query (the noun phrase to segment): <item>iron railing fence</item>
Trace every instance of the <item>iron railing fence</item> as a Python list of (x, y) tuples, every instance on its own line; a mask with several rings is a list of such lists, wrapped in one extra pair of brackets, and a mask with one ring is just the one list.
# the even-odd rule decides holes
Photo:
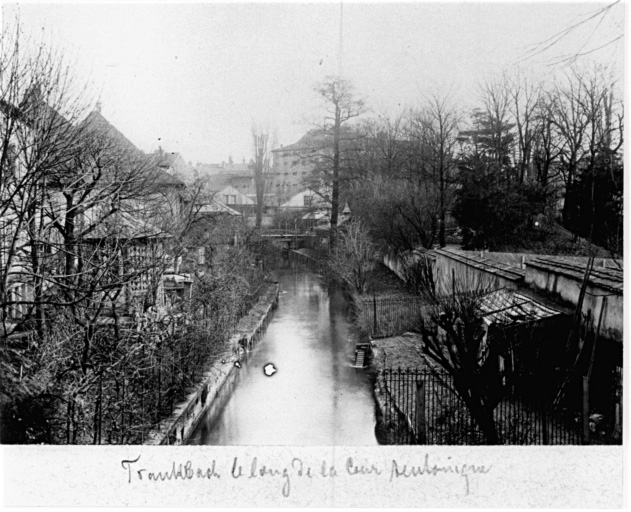
[[(589, 441), (590, 433), (584, 430), (591, 425), (592, 415), (586, 421), (584, 412), (585, 396), (584, 377), (575, 372), (555, 372), (548, 374), (515, 374), (510, 376), (497, 373), (485, 376), (485, 381), (493, 391), (487, 393), (496, 404), (493, 416), (501, 444), (516, 445), (567, 445), (580, 444)], [(385, 396), (383, 402), (382, 419), (390, 444), (476, 445), (485, 443), (485, 436), (454, 387), (452, 378), (448, 373), (425, 369), (397, 369), (383, 369), (379, 376)], [(562, 402), (555, 401), (556, 391), (564, 380), (566, 392)], [(597, 442), (608, 442), (603, 439)]]
[(372, 338), (380, 338), (399, 335), (407, 331), (414, 330), (417, 326), (426, 304), (420, 296), (394, 296), (374, 297), (360, 298), (356, 301), (359, 324)]

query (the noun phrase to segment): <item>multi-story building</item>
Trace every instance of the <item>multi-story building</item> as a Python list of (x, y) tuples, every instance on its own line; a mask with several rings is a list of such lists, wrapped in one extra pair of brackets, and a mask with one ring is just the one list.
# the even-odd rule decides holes
[(188, 164), (180, 153), (164, 151), (161, 146), (153, 154), (159, 168), (170, 175), (188, 184), (192, 183), (197, 178), (197, 174), (195, 170), (192, 166)]
[(207, 181), (211, 190), (218, 191), (228, 186), (235, 188), (241, 193), (251, 198), (255, 196), (255, 190), (253, 176), (253, 161), (247, 162), (243, 159), (242, 163), (234, 163), (231, 157), (228, 162), (223, 162), (219, 164), (203, 164), (198, 162), (194, 171), (197, 177)]
[[(42, 317), (42, 304), (55, 300), (64, 303), (64, 293), (73, 293), (74, 300), (88, 308), (101, 308), (103, 302), (130, 307), (136, 297), (145, 295), (153, 281), (154, 303), (162, 303), (161, 271), (169, 216), (179, 215), (180, 192), (186, 185), (157, 166), (155, 159), (139, 150), (101, 115), (99, 105), (82, 123), (72, 123), (55, 112), (39, 96), (31, 100), (42, 105), (37, 108), (30, 105), (30, 117), (24, 105), (15, 106), (3, 104), (0, 109), (2, 118), (20, 124), (20, 129), (33, 139), (33, 143), (14, 155), (10, 164), (16, 171), (11, 177), (3, 175), (2, 195), (9, 194), (15, 199), (0, 210), (0, 247), (3, 289), (10, 292), (2, 295), (0, 316), (3, 334), (9, 334), (36, 313)], [(39, 145), (56, 155), (56, 160), (46, 159), (46, 153), (38, 154)], [(20, 188), (24, 191), (37, 190), (37, 197), (20, 196)], [(34, 161), (23, 160), (30, 153)], [(56, 144), (53, 151), (45, 144)], [(69, 151), (75, 158), (64, 158)], [(48, 131), (38, 129), (44, 123)], [(10, 137), (3, 129), (3, 136)]]
[(315, 158), (326, 146), (324, 137), (320, 131), (312, 130), (304, 135), (300, 140), (293, 144), (279, 147), (273, 151), (273, 165), (267, 188), (270, 194), (274, 195), (275, 206), (280, 206), (301, 191), (312, 185), (313, 171), (315, 167)]

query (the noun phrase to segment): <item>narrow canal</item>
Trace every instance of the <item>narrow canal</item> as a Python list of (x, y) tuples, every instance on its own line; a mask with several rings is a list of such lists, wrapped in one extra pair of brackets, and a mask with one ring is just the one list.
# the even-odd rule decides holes
[[(377, 445), (374, 431), (375, 423), (374, 406), (370, 380), (365, 370), (352, 368), (355, 340), (349, 317), (349, 306), (342, 294), (324, 284), (318, 275), (297, 264), (293, 264), (274, 272), (280, 284), (279, 306), (261, 341), (251, 352), (226, 396), (220, 409), (202, 419), (188, 444), (222, 445)], [(264, 367), (271, 363), (278, 370), (271, 376), (265, 375)]]

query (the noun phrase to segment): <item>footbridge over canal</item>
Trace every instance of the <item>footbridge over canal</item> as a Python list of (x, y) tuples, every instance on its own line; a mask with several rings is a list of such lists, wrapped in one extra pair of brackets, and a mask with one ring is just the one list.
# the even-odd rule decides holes
[(273, 231), (263, 232), (258, 235), (263, 239), (270, 241), (275, 245), (287, 250), (294, 250), (307, 247), (313, 247), (316, 239), (316, 236), (314, 232), (294, 230), (294, 231), (287, 230), (283, 231)]

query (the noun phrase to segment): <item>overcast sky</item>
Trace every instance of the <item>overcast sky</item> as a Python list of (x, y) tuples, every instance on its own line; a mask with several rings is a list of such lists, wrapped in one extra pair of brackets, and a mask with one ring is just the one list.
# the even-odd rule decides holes
[[(166, 150), (179, 152), (192, 163), (250, 159), (250, 129), (253, 121), (275, 125), (279, 144), (293, 144), (310, 126), (304, 122), (317, 117), (319, 102), (313, 90), (314, 84), (339, 70), (340, 16), (343, 11), (342, 70), (376, 113), (416, 104), (425, 90), (452, 88), (463, 105), (475, 104), (478, 82), (506, 70), (511, 72), (529, 48), (590, 15), (605, 3), (476, 3), (344, 3), (342, 10), (340, 3), (234, 3), (73, 5), (69, 4), (20, 4), (18, 17), (26, 33), (43, 38), (71, 56), (80, 77), (89, 77), (102, 99), (102, 114), (143, 151), (153, 151), (160, 145)], [(623, 30), (624, 7), (621, 2), (603, 19), (582, 25), (550, 49), (520, 63), (528, 72), (545, 79), (561, 68), (549, 64), (563, 55), (605, 47), (584, 58), (622, 67), (623, 42), (605, 45)], [(4, 6), (5, 21), (14, 16), (15, 8)]]

